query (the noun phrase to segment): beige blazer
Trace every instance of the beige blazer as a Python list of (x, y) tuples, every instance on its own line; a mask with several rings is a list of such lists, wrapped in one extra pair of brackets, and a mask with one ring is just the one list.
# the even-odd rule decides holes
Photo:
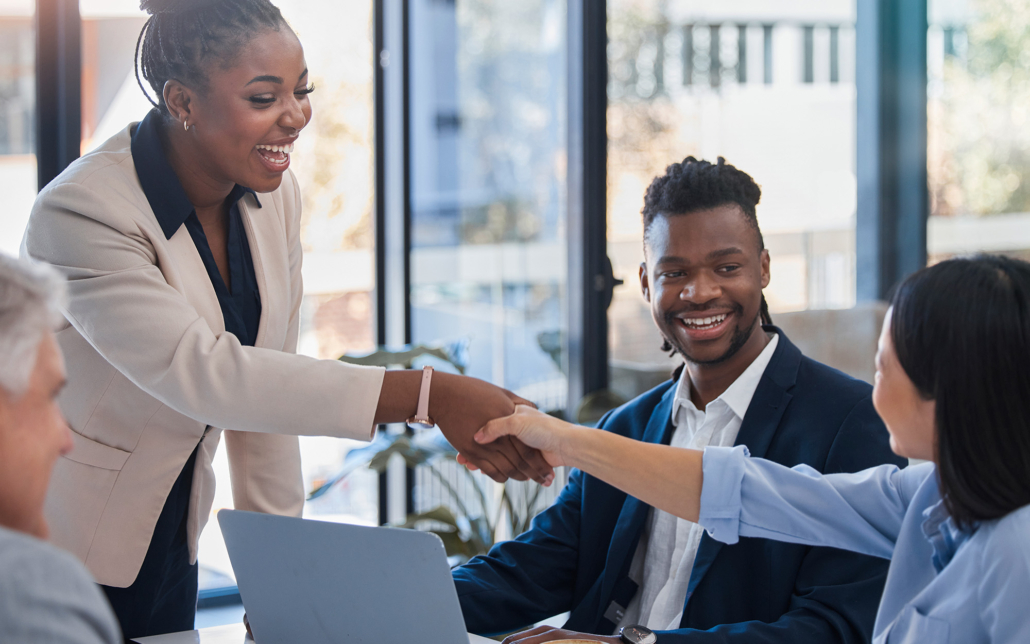
[(70, 166), (37, 196), (22, 245), (22, 254), (52, 264), (68, 278), (70, 298), (64, 314), (68, 323), (56, 333), (67, 365), (68, 384), (59, 401), (73, 432), (74, 449), (55, 466), (46, 506), (52, 542), (78, 556), (101, 584), (125, 588), (136, 579), (168, 492), (192, 451), (199, 444), (188, 519), (191, 560), (196, 561), (197, 540), (210, 514), (215, 483), (211, 462), (224, 428), (235, 508), (299, 516), (304, 500), (297, 435), (321, 435), (369, 440), (384, 371), (295, 355), (302, 295), (300, 223), (301, 201), (295, 177), (287, 172), (279, 189), (260, 196), (260, 209), (249, 194), (240, 201), (263, 306), (255, 347), (243, 347), (233, 334), (225, 333), (220, 307), (205, 267), (185, 226), (166, 239), (141, 187), (130, 152), (130, 133), (134, 124)]

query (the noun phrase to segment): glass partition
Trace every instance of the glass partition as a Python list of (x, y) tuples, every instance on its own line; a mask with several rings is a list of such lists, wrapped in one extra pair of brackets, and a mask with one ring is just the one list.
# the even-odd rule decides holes
[(565, 224), (566, 78), (565, 1), (557, 0), (502, 1), (498, 0), (410, 1), (411, 299), (413, 341), (421, 343), (457, 342), (467, 346), (468, 373), (516, 391), (546, 409), (564, 408), (566, 399), (564, 302), (567, 269)]
[(35, 53), (34, 2), (30, 0), (15, 0), (0, 3), (0, 191), (4, 196), (5, 203), (4, 214), (0, 218), (0, 252), (16, 255), (36, 193), (35, 94)]
[[(410, 286), (412, 340), (417, 343), (449, 345), (467, 366), (467, 373), (508, 388), (547, 410), (565, 409), (568, 395), (566, 299), (567, 272), (566, 197), (567, 42), (565, 0), (455, 0), (410, 0), (409, 6)], [(499, 502), (498, 487), (480, 473), (471, 479), (453, 462), (415, 469), (413, 500), (416, 513), (447, 505), (465, 520), (493, 521), (503, 507), (528, 506), (518, 513), (524, 519), (550, 503), (560, 485), (539, 493), (534, 485), (507, 484), (508, 505)], [(487, 531), (501, 538), (520, 527), (514, 517)]]

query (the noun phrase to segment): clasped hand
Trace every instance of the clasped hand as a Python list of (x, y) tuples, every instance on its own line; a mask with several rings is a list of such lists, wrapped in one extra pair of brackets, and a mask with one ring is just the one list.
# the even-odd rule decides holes
[[(473, 438), (474, 442), (484, 447), (513, 440), (518, 444), (539, 451), (549, 468), (571, 465), (567, 447), (578, 427), (562, 420), (539, 411), (535, 407), (516, 399), (515, 413), (490, 420)], [(472, 470), (479, 469), (474, 461), (459, 453), (458, 461)]]
[(434, 384), (433, 396), (430, 400), (430, 413), (451, 445), (459, 452), (459, 462), (481, 470), (495, 481), (503, 482), (509, 478), (521, 481), (532, 479), (543, 485), (550, 485), (554, 478), (553, 469), (538, 450), (526, 446), (522, 441), (506, 436), (488, 443), (477, 442), (473, 436), (490, 421), (512, 415), (517, 407), (529, 409), (532, 404), (509, 391), (478, 379), (437, 374)]

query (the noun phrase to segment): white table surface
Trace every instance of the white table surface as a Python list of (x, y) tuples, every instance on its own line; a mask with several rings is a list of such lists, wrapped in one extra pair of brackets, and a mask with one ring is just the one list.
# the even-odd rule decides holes
[[(233, 624), (191, 631), (141, 638), (132, 640), (140, 644), (241, 644), (248, 643), (253, 644), (254, 640), (248, 637), (245, 628), (242, 623)], [(469, 644), (496, 644), (495, 641), (476, 635), (469, 634)]]
[(255, 642), (247, 635), (245, 626), (241, 623), (232, 624), (191, 631), (141, 638), (132, 641), (142, 644), (235, 644), (251, 643)]

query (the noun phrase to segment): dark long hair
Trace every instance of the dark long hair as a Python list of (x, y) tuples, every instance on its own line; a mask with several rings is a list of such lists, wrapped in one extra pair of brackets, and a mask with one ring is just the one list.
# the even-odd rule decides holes
[[(208, 67), (212, 62), (228, 67), (253, 35), (264, 29), (280, 30), (286, 23), (279, 10), (268, 0), (141, 0), (140, 8), (151, 15), (140, 32), (136, 47), (135, 71), (138, 84), (152, 104), (167, 116), (168, 110), (163, 97), (163, 87), (168, 80), (177, 80), (200, 91), (206, 89)], [(141, 79), (147, 80), (157, 98), (151, 98)]]
[(958, 524), (965, 527), (1001, 517), (1030, 503), (1030, 263), (1005, 257), (982, 255), (949, 260), (916, 272), (899, 286), (891, 301), (893, 309), (890, 333), (900, 364), (923, 398), (935, 401), (936, 425), (935, 455), (941, 493), (949, 513)]

